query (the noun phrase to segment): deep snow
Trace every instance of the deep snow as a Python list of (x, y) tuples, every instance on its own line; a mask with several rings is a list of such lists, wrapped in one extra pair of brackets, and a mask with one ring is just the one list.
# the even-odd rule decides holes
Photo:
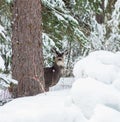
[(106, 51), (96, 51), (91, 53), (86, 57), (82, 59), (75, 64), (73, 72), (75, 77), (75, 78), (64, 80), (63, 78), (55, 87), (51, 88), (51, 91), (46, 93), (41, 94), (31, 97), (18, 98), (8, 103), (1, 107), (0, 108), (0, 122), (120, 122), (120, 52), (114, 53)]

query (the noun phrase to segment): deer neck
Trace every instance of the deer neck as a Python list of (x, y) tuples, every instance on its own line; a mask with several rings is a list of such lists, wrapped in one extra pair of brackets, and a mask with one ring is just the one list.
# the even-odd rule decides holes
[(59, 66), (55, 63), (53, 66), (53, 72), (55, 72), (59, 74), (61, 77), (63, 75), (64, 67), (63, 66)]

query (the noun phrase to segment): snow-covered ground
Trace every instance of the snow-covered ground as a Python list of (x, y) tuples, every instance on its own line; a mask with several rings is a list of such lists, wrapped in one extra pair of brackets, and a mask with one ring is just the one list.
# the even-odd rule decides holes
[(41, 94), (31, 97), (18, 98), (8, 103), (1, 107), (0, 108), (0, 122), (120, 122), (120, 52), (114, 53), (106, 51), (95, 51), (97, 52), (93, 52), (86, 57), (82, 59), (75, 64), (73, 72), (75, 77), (76, 78), (61, 79), (61, 80), (55, 87), (51, 88), (51, 91), (46, 93)]

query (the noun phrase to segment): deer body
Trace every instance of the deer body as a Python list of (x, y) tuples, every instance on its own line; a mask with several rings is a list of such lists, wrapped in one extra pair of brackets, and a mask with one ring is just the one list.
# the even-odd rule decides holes
[(48, 67), (44, 68), (44, 72), (45, 86), (45, 91), (49, 91), (49, 87), (51, 87), (57, 84), (60, 78), (63, 74), (64, 68), (64, 56), (65, 52), (63, 53), (59, 53), (58, 51), (54, 50), (55, 54), (56, 52), (56, 57), (54, 58), (54, 62), (52, 67)]
[(63, 69), (63, 67), (60, 67), (56, 65), (54, 65), (51, 67), (44, 68), (44, 72), (45, 84), (45, 90), (48, 91), (49, 89), (49, 87), (51, 87), (57, 84), (59, 80), (62, 75)]

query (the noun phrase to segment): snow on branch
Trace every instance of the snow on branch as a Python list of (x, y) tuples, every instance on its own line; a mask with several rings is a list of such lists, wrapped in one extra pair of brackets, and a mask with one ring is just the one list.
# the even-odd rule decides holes
[(78, 25), (78, 21), (73, 17), (71, 16), (69, 11), (67, 10), (63, 1), (61, 0), (42, 0), (43, 5), (49, 8), (53, 14), (57, 17), (58, 21), (64, 21), (66, 23), (70, 22), (75, 24)]
[(65, 5), (63, 1), (61, 0), (42, 0), (42, 4), (45, 6), (46, 6), (51, 9), (58, 9), (62, 11), (66, 10), (64, 9), (65, 7)]
[(5, 37), (6, 39), (6, 32), (3, 26), (1, 24), (0, 26), (0, 33), (4, 39)]
[(9, 78), (11, 77), (4, 74), (0, 74), (0, 89), (5, 89), (9, 87), (10, 85), (10, 83), (17, 84), (19, 82), (15, 80), (11, 78)]

